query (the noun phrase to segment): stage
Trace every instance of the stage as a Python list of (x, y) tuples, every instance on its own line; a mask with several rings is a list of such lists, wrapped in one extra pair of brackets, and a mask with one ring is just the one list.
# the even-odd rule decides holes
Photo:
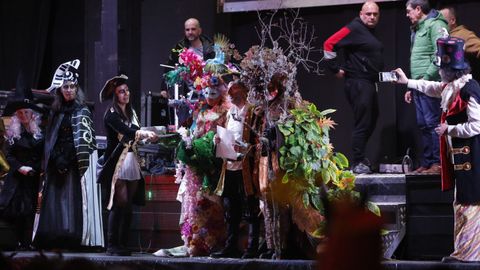
[[(251, 259), (214, 259), (206, 257), (186, 258), (164, 258), (156, 257), (150, 254), (145, 254), (135, 253), (129, 257), (122, 257), (108, 256), (102, 253), (63, 253), (62, 255), (64, 260), (81, 259), (86, 259), (105, 268), (110, 268), (124, 266), (124, 270), (133, 269), (162, 269), (181, 270), (185, 269), (192, 270), (209, 270), (213, 269), (220, 270), (254, 269), (259, 270), (310, 270), (314, 269), (319, 270), (316, 261), (306, 260), (273, 260)], [(439, 261), (416, 261), (394, 260), (385, 260), (382, 264), (386, 270), (409, 270), (444, 269), (467, 270), (480, 268), (480, 263), (443, 263)], [(38, 255), (38, 252), (21, 252), (14, 254), (8, 251), (4, 256), (13, 256), (13, 260), (22, 265)], [(54, 258), (59, 256), (58, 254), (49, 252), (44, 254), (50, 258)]]
[[(462, 263), (441, 263), (441, 258), (450, 254), (453, 249), (453, 214), (452, 208), (453, 192), (440, 192), (440, 175), (390, 174), (357, 175), (355, 188), (364, 196), (378, 204), (385, 222), (384, 228), (389, 233), (384, 236), (384, 258), (383, 265), (385, 269), (480, 269), (480, 264)], [(160, 248), (177, 246), (180, 241), (178, 226), (179, 204), (174, 201), (177, 185), (173, 183), (173, 179), (157, 177), (154, 181), (149, 179), (147, 187), (153, 194), (145, 207), (141, 208), (135, 213), (130, 248), (138, 252), (129, 257), (116, 257), (108, 256), (103, 253), (62, 253), (63, 259), (67, 260), (83, 258), (102, 266), (126, 265), (130, 269), (210, 269), (214, 266), (216, 270), (230, 269), (299, 269), (318, 269), (315, 260), (275, 260), (249, 259), (245, 260), (235, 259), (214, 259), (206, 257), (188, 258), (164, 258), (156, 257), (150, 254)], [(17, 262), (25, 262), (40, 254), (37, 252), (5, 252), (6, 257), (11, 256)], [(11, 236), (11, 231), (4, 228), (0, 243)], [(45, 253), (50, 257), (59, 256), (54, 253)], [(138, 253), (141, 249), (149, 253)]]

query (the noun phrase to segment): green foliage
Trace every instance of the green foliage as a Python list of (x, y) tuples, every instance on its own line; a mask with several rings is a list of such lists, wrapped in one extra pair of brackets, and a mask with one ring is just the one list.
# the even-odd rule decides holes
[[(319, 211), (323, 215), (324, 207), (320, 197), (320, 187), (324, 184), (327, 188), (327, 196), (329, 201), (333, 201), (343, 199), (349, 199), (358, 200), (360, 196), (358, 192), (354, 191), (355, 183), (355, 176), (351, 171), (346, 170), (349, 166), (349, 161), (343, 153), (334, 152), (329, 139), (329, 132), (335, 123), (326, 116), (336, 110), (330, 109), (319, 111), (314, 104), (305, 102), (303, 105), (291, 110), (291, 116), (277, 126), (284, 137), (284, 144), (279, 150), (280, 156), (279, 160), (280, 166), (285, 172), (281, 182), (293, 186), (292, 191), (299, 195), (305, 207), (310, 206)], [(377, 205), (368, 201), (367, 208), (375, 214), (380, 215), (380, 211)]]

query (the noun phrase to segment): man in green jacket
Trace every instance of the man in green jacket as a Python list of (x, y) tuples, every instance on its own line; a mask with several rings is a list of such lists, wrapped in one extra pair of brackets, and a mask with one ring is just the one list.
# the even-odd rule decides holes
[[(412, 24), (410, 70), (412, 79), (422, 79), (432, 81), (439, 81), (440, 77), (438, 72), (438, 68), (434, 63), (436, 56), (436, 40), (444, 36), (448, 28), (447, 23), (443, 16), (437, 11), (430, 8), (428, 0), (408, 0), (406, 4), (406, 15), (410, 20)], [(405, 95), (405, 101), (411, 104), (412, 96), (415, 102), (417, 119), (417, 124), (421, 131), (423, 150), (420, 167), (415, 170), (416, 173), (425, 173), (436, 174), (440, 173), (439, 144), (439, 139), (434, 129), (440, 123), (440, 99), (431, 97), (417, 91), (413, 91), (408, 90)]]

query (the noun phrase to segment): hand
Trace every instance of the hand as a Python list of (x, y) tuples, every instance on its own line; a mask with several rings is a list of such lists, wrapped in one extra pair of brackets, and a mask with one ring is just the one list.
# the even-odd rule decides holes
[(411, 90), (410, 90), (406, 92), (404, 98), (405, 102), (409, 104), (411, 103), (412, 99), (411, 94)]
[(21, 166), (18, 170), (20, 173), (26, 176), (28, 175), (30, 171), (33, 171), (33, 168), (29, 166)]
[(167, 98), (168, 100), (168, 92), (166, 90), (162, 90), (160, 93), (160, 96), (164, 98)]
[(141, 140), (146, 139), (147, 141), (154, 142), (158, 140), (158, 137), (156, 133), (152, 131), (144, 130), (138, 130), (137, 133), (139, 137)]
[(147, 137), (147, 141), (152, 142), (156, 142), (158, 140), (158, 136), (155, 132), (151, 131), (146, 131), (148, 132)]
[(444, 123), (441, 123), (443, 124), (439, 124), (435, 129), (435, 132), (440, 136), (444, 135), (448, 128), (448, 125)]
[(216, 135), (215, 133), (214, 140), (215, 145), (219, 144), (221, 141), (220, 137), (218, 135), (217, 137), (217, 133)]
[(404, 72), (401, 68), (398, 68), (393, 71), (396, 72), (397, 76), (397, 81), (395, 81), (396, 83), (401, 84), (406, 84), (408, 83), (408, 79)]
[(339, 71), (335, 74), (336, 78), (341, 79), (343, 79), (345, 76), (345, 71), (341, 69), (339, 69)]

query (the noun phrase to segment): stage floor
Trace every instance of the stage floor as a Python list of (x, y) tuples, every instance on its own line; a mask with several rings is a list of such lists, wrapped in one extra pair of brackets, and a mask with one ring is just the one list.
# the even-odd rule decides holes
[[(185, 269), (192, 270), (210, 270), (214, 268), (218, 270), (256, 269), (295, 270), (322, 270), (317, 268), (316, 262), (309, 260), (274, 260), (252, 259), (215, 259), (207, 257), (183, 258), (168, 258), (156, 257), (150, 254), (145, 254), (135, 253), (129, 257), (108, 256), (103, 253), (62, 253), (63, 260), (68, 260), (81, 258), (90, 260), (95, 263), (108, 268), (115, 266), (124, 266), (128, 269), (164, 269), (181, 270)], [(411, 261), (390, 260), (382, 262), (385, 270), (408, 270), (441, 269), (450, 269), (461, 270), (480, 269), (480, 263), (442, 263), (438, 261)], [(4, 256), (11, 257), (15, 260), (26, 262), (30, 260), (39, 254), (38, 252), (20, 252), (16, 253), (8, 252), (3, 252)], [(58, 253), (48, 252), (45, 255), (52, 258), (58, 257)]]

